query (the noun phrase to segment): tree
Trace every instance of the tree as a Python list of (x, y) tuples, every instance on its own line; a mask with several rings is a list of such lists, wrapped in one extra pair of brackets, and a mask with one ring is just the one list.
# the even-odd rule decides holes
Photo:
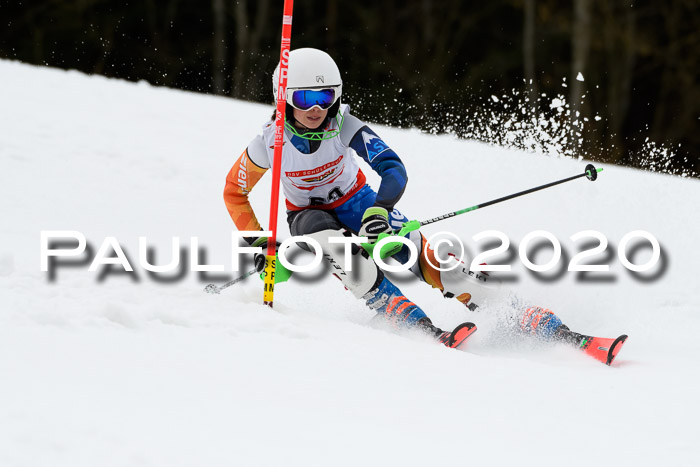
[(585, 91), (585, 84), (577, 79), (579, 72), (585, 77), (587, 74), (587, 65), (590, 46), (591, 32), (591, 12), (593, 0), (575, 0), (574, 5), (574, 17), (571, 43), (572, 47), (570, 104), (573, 112), (582, 112), (582, 97)]
[[(252, 2), (256, 9), (254, 14), (248, 7), (249, 0), (239, 0), (234, 3), (236, 48), (231, 96), (239, 98), (247, 98), (256, 97), (257, 88), (261, 74), (260, 66), (254, 66), (260, 63), (259, 57), (261, 41), (264, 32), (269, 29), (269, 0), (260, 0)], [(251, 57), (253, 62), (251, 66)]]
[(523, 38), (523, 53), (524, 73), (530, 104), (533, 108), (536, 104), (537, 94), (537, 80), (535, 74), (535, 37), (536, 7), (535, 0), (525, 0), (524, 5)]
[(213, 64), (212, 69), (213, 91), (216, 94), (225, 94), (226, 57), (227, 53), (226, 32), (226, 10), (224, 0), (212, 0), (212, 9), (214, 25), (213, 44), (212, 43), (213, 55)]

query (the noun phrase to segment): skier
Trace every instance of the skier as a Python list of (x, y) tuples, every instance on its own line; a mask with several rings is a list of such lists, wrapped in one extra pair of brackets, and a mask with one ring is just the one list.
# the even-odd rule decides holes
[[(319, 242), (326, 260), (330, 262), (336, 275), (349, 291), (391, 322), (424, 330), (450, 347), (456, 347), (476, 329), (472, 323), (463, 323), (450, 333), (435, 326), (420, 307), (406, 297), (382, 272), (363, 248), (353, 244), (353, 272), (345, 271), (343, 246), (329, 243), (331, 237), (357, 235), (366, 237), (374, 244), (380, 234), (393, 232), (409, 219), (395, 208), (404, 191), (408, 180), (405, 168), (398, 156), (370, 127), (350, 113), (349, 106), (341, 103), (342, 83), (340, 72), (334, 60), (325, 52), (310, 48), (293, 50), (289, 56), (286, 118), (280, 181), (286, 198), (287, 218), (292, 235), (305, 235)], [(262, 134), (255, 137), (233, 166), (227, 176), (224, 197), (229, 214), (239, 230), (262, 230), (248, 200), (248, 194), (273, 163), (274, 121), (264, 124)], [(439, 271), (440, 262), (422, 234), (415, 230), (406, 237), (416, 245), (420, 257), (410, 269), (421, 280), (440, 290), (445, 297), (457, 299), (472, 311), (487, 299), (501, 296), (502, 292), (490, 284), (488, 275), (460, 267), (447, 271)], [(540, 307), (523, 308), (518, 324), (522, 330), (544, 338), (579, 339), (551, 311)], [(365, 181), (365, 176), (352, 154), (351, 149), (382, 177), (376, 193)], [(409, 259), (410, 249), (405, 245), (392, 257), (404, 265)], [(267, 238), (246, 238), (251, 246), (267, 247)], [(273, 96), (277, 93), (279, 65), (273, 75)], [(264, 255), (256, 255), (255, 262), (260, 271), (264, 266)]]

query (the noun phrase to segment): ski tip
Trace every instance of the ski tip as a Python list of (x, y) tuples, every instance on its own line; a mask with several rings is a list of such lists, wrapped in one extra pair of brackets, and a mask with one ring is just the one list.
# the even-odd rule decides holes
[(588, 355), (605, 364), (610, 366), (621, 349), (622, 346), (629, 336), (625, 335), (622, 335), (615, 339), (611, 338), (591, 337), (585, 338), (580, 345), (581, 350)]
[(627, 341), (628, 336), (623, 334), (613, 341), (608, 352), (606, 361), (606, 365), (610, 366), (616, 357), (623, 345)]
[(477, 328), (474, 323), (466, 322), (459, 325), (453, 330), (451, 334), (447, 345), (448, 347), (457, 349), (461, 347), (464, 342), (475, 332)]

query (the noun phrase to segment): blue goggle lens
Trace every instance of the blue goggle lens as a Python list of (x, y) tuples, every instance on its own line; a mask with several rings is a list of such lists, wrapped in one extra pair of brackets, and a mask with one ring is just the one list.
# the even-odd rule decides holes
[(308, 110), (317, 105), (322, 109), (325, 110), (331, 107), (335, 101), (335, 91), (332, 89), (324, 89), (320, 90), (295, 90), (292, 94), (292, 106), (301, 110)]

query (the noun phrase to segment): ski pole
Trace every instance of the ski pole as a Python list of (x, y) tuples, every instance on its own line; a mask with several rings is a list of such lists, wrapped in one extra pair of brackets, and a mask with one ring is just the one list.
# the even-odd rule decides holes
[(256, 273), (257, 269), (255, 268), (245, 273), (241, 276), (228, 282), (222, 286), (218, 286), (214, 284), (209, 284), (205, 287), (204, 292), (212, 294), (220, 294), (221, 291), (239, 282)]
[[(472, 206), (467, 208), (455, 211), (433, 218), (423, 221), (414, 220), (404, 223), (402, 228), (392, 234), (393, 235), (404, 236), (413, 231), (417, 230), (421, 227), (427, 225), (449, 218), (509, 200), (518, 197), (548, 188), (580, 178), (585, 177), (594, 182), (597, 178), (597, 174), (604, 169), (596, 169), (592, 164), (588, 164), (583, 173), (569, 177), (543, 185), (499, 198)], [(380, 255), (383, 258), (396, 254), (401, 248), (403, 244), (395, 242), (386, 244), (381, 250)], [(373, 244), (361, 244), (372, 256), (373, 250)], [(386, 237), (391, 235), (387, 234), (380, 234), (377, 240), (381, 240)]]
[(591, 181), (596, 181), (598, 173), (604, 169), (596, 169), (592, 164), (588, 164), (583, 173), (523, 191), (469, 207), (461, 210), (455, 211), (424, 221), (410, 221), (404, 224), (404, 229), (408, 224), (417, 223), (415, 228), (407, 232), (407, 233), (420, 227), (462, 214), (486, 207), (528, 194), (568, 182), (585, 176)]

